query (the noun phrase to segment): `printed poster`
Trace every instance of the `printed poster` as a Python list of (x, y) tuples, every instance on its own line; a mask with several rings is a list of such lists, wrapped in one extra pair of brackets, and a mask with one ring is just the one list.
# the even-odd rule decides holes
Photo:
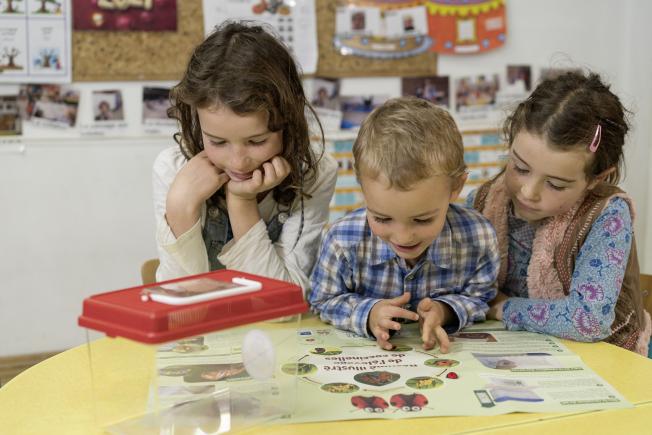
[(98, 0), (94, 1), (84, 0), (74, 0), (74, 30), (116, 31), (177, 31), (177, 11), (176, 0)]
[(39, 0), (9, 1), (0, 1), (0, 82), (61, 83), (69, 83), (71, 79), (71, 15), (70, 0)]
[(352, 55), (380, 59), (395, 59), (419, 55), (429, 50), (433, 42), (428, 33), (427, 11), (425, 7), (412, 0), (339, 0), (337, 4), (336, 11), (334, 45), (341, 55)]
[[(164, 346), (157, 352), (158, 390), (173, 403), (211, 396), (209, 391), (220, 392), (226, 384), (235, 391), (284, 391), (289, 379), (296, 379), (299, 399), (294, 413), (282, 422), (289, 423), (377, 418), (395, 419), (432, 416), (482, 416), (521, 412), (575, 412), (632, 407), (625, 399), (555, 338), (537, 333), (507, 331), (497, 322), (482, 324), (452, 335), (451, 351), (444, 355), (437, 350), (423, 351), (416, 324), (408, 325), (391, 340), (395, 347), (392, 351), (383, 350), (373, 341), (322, 324), (311, 328), (259, 330), (261, 334), (269, 334), (269, 342), (286, 344), (298, 341), (298, 353), (288, 353), (293, 346), (274, 346), (277, 354), (267, 353), (269, 364), (252, 364), (236, 340), (226, 346), (217, 333)], [(263, 406), (251, 397), (247, 408)], [(261, 368), (271, 367), (268, 377), (261, 377)]]
[(302, 0), (290, 1), (286, 0), (274, 1), (252, 0), (203, 0), (204, 28), (206, 35), (210, 34), (214, 28), (227, 19), (240, 20), (238, 19), (253, 20), (269, 24), (273, 27), (281, 41), (288, 46), (299, 63), (304, 74), (311, 74), (316, 72), (318, 55), (315, 4), (315, 0)]

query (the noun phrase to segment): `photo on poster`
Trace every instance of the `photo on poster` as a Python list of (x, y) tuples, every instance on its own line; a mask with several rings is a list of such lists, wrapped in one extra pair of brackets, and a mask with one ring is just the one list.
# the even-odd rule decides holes
[(336, 13), (336, 33), (348, 35), (354, 34), (377, 35), (382, 33), (382, 20), (381, 9), (376, 7), (338, 7)]
[(424, 6), (418, 6), (416, 7), (391, 9), (384, 11), (384, 15), (386, 28), (386, 36), (391, 37), (400, 37), (413, 34), (424, 35), (428, 34), (427, 11)]
[(341, 129), (347, 129), (356, 128), (360, 126), (369, 113), (389, 99), (389, 97), (385, 95), (375, 95), (371, 96), (340, 96), (342, 116)]
[(94, 120), (99, 122), (110, 121), (120, 121), (124, 120), (123, 105), (122, 94), (120, 90), (104, 90), (102, 91), (93, 91), (92, 95), (93, 111), (93, 116)]
[(0, 97), (0, 136), (22, 135), (22, 122), (19, 111), (17, 95), (5, 95)]
[(495, 74), (489, 75), (482, 74), (474, 77), (461, 77), (455, 80), (455, 85), (456, 111), (460, 112), (478, 110), (485, 110), (492, 109), (496, 102), (496, 95), (500, 88), (499, 75)]
[(560, 363), (555, 357), (548, 353), (540, 352), (529, 352), (525, 353), (504, 354), (474, 353), (471, 354), (487, 368), (503, 370), (529, 370), (551, 368), (557, 368), (562, 367)]
[(525, 94), (531, 92), (531, 67), (528, 65), (508, 65), (506, 73), (506, 85), (504, 91), (511, 94)]
[(177, 31), (177, 0), (133, 0), (129, 1), (107, 0), (90, 1), (86, 0), (73, 0), (73, 30), (118, 31)]
[(333, 110), (340, 110), (339, 93), (340, 82), (336, 79), (319, 78), (315, 78), (313, 82), (313, 94), (311, 97), (311, 103), (314, 108), (323, 108)]
[(173, 122), (174, 120), (168, 118), (167, 111), (170, 106), (169, 97), (170, 88), (152, 87), (143, 87), (143, 122), (166, 120)]
[(176, 377), (183, 377), (183, 381), (187, 383), (229, 381), (244, 379), (250, 378), (242, 362), (238, 363), (213, 364), (170, 365), (159, 369), (159, 374), (163, 376)]
[(78, 106), (79, 102), (79, 92), (71, 87), (51, 84), (30, 84), (21, 86), (19, 92), (18, 100), (21, 116), (24, 120), (45, 125), (74, 127), (77, 119)]
[(403, 96), (414, 96), (425, 99), (439, 106), (449, 109), (450, 105), (449, 76), (431, 76), (429, 77), (417, 77), (403, 78), (401, 84), (402, 91), (401, 92)]
[[(324, 132), (334, 132), (339, 130), (342, 122), (342, 113), (340, 110), (340, 104), (339, 93), (340, 83), (339, 79), (319, 78), (306, 79), (306, 83), (311, 104), (315, 112)], [(310, 128), (315, 134), (319, 134), (319, 127), (314, 122)]]

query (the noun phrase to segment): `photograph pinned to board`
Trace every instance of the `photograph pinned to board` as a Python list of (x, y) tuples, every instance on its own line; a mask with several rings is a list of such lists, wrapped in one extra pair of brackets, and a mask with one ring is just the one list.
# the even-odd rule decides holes
[(168, 117), (167, 111), (170, 107), (169, 95), (170, 89), (166, 87), (151, 87), (143, 86), (142, 103), (142, 121), (146, 133), (155, 134), (168, 134), (176, 132), (176, 120)]
[(305, 79), (307, 89), (312, 89), (308, 94), (312, 105), (325, 132), (339, 131), (342, 119), (342, 114), (339, 95), (340, 83), (339, 79), (321, 78)]
[(402, 78), (401, 84), (402, 92), (402, 96), (415, 96), (429, 101), (434, 104), (450, 110), (450, 101), (449, 76), (430, 76), (426, 77)]
[(500, 87), (500, 79), (499, 74), (480, 74), (476, 76), (457, 77), (454, 81), (455, 109), (458, 122), (480, 122), (489, 121), (495, 118), (499, 112), (497, 104)]
[(379, 2), (372, 6), (366, 1), (360, 1), (340, 0), (336, 9), (334, 45), (341, 55), (352, 55), (378, 59), (396, 59), (418, 55), (429, 50), (433, 40), (428, 36), (427, 12), (425, 6), (414, 6), (414, 1), (407, 1)]
[(27, 85), (21, 85), (18, 97), (18, 103), (22, 119), (36, 126), (55, 128), (62, 128), (66, 129), (74, 127), (76, 123), (79, 103), (79, 91), (69, 86), (53, 84), (29, 84)]
[(210, 34), (218, 25), (227, 19), (238, 20), (255, 20), (272, 26), (276, 35), (290, 50), (299, 63), (304, 74), (314, 74), (317, 69), (318, 52), (317, 45), (317, 20), (315, 10), (315, 0), (296, 0), (292, 1), (284, 0), (269, 1), (261, 0), (202, 0), (204, 20), (204, 31), (206, 35)]
[(73, 22), (74, 30), (115, 31), (177, 31), (177, 7), (176, 0), (98, 0), (94, 1), (82, 0), (73, 0)]
[(94, 119), (95, 121), (104, 123), (107, 121), (123, 121), (124, 119), (122, 96), (122, 92), (119, 90), (105, 90), (101, 91), (93, 91), (92, 95)]
[(497, 108), (507, 111), (513, 111), (518, 103), (527, 98), (532, 88), (532, 77), (530, 65), (507, 65), (499, 91), (497, 95)]
[(506, 84), (505, 91), (511, 93), (515, 93), (528, 94), (531, 90), (532, 83), (531, 76), (531, 65), (507, 65), (506, 70)]
[(0, 136), (16, 136), (22, 134), (22, 122), (19, 110), (17, 95), (0, 95)]
[(129, 124), (125, 121), (123, 99), (121, 90), (113, 89), (108, 90), (93, 90), (90, 101), (92, 108), (89, 118), (81, 120), (80, 129), (81, 134), (102, 136), (111, 135), (124, 135)]
[(358, 128), (367, 116), (377, 107), (381, 105), (389, 99), (389, 95), (371, 95), (367, 96), (340, 96), (342, 116), (341, 129), (353, 129)]

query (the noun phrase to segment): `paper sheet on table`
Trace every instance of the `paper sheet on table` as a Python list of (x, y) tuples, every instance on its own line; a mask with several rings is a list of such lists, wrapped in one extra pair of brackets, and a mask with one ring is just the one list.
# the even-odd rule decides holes
[[(505, 331), (499, 323), (478, 325), (454, 335), (451, 351), (447, 354), (422, 349), (416, 325), (406, 325), (392, 341), (396, 346), (393, 351), (382, 350), (372, 341), (325, 325), (308, 329), (275, 329), (267, 332), (274, 336), (274, 342), (299, 339), (299, 355), (278, 355), (275, 377), (279, 380), (292, 375), (298, 377), (298, 405), (294, 414), (282, 422), (303, 422), (379, 418), (394, 419), (425, 416), (493, 415), (515, 412), (573, 412), (632, 407), (624, 398), (554, 337), (534, 333)], [(166, 350), (158, 352), (157, 363), (160, 374), (168, 366), (212, 364), (214, 371), (237, 382), (253, 382), (240, 368), (236, 349), (212, 348), (209, 334), (201, 345), (207, 347), (198, 354), (180, 354)], [(170, 400), (194, 393), (197, 397), (220, 386), (222, 381), (208, 382), (186, 377), (159, 376), (159, 391), (170, 394)]]

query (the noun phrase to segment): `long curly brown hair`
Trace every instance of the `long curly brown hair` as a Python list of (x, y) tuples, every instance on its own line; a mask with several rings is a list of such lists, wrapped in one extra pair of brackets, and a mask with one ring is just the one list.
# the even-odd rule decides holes
[(269, 114), (268, 129), (272, 132), (282, 131), (283, 150), (281, 154), (289, 163), (292, 169), (290, 175), (273, 190), (274, 199), (280, 204), (290, 207), (297, 195), (305, 195), (305, 186), (310, 186), (316, 178), (316, 166), (318, 158), (312, 150), (306, 109), (313, 115), (319, 130), (323, 150), (324, 137), (323, 131), (315, 113), (305, 96), (297, 65), (287, 48), (272, 34), (273, 29), (250, 22), (226, 21), (215, 29), (193, 52), (183, 78), (170, 92), (171, 107), (168, 111), (168, 116), (177, 120), (181, 130), (173, 135), (185, 158), (190, 159), (204, 149), (201, 129), (196, 108), (227, 107), (237, 114), (249, 114), (264, 111)]

